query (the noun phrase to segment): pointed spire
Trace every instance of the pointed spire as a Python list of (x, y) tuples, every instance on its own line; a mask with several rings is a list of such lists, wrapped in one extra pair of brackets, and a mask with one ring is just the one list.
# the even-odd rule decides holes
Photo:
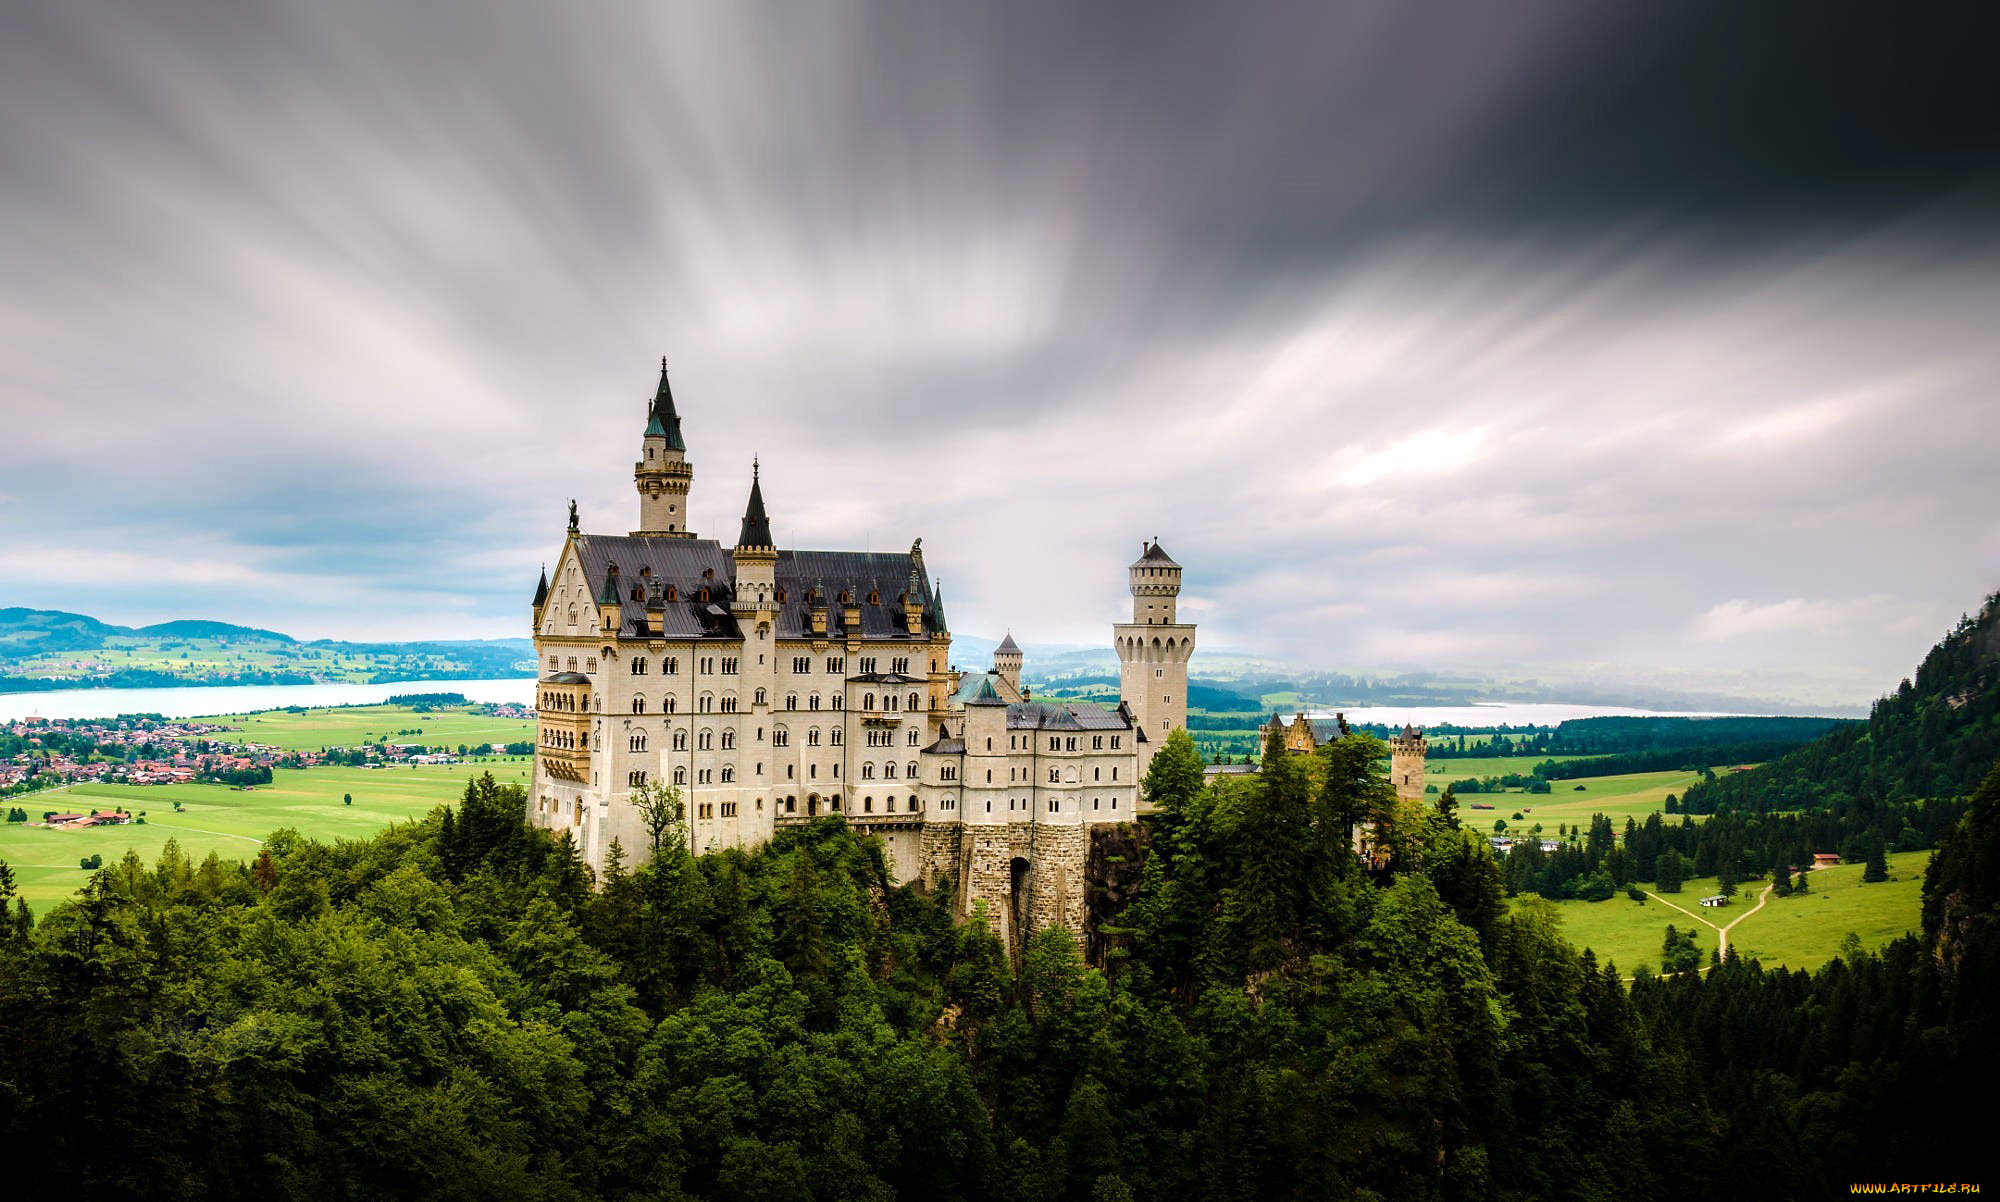
[(1021, 649), (1013, 638), (1010, 629), (995, 650), (995, 655), (1005, 655), (1009, 654), (1018, 656), (1022, 654)]
[(649, 406), (645, 437), (665, 437), (669, 449), (685, 452), (686, 448), (682, 437), (680, 421), (675, 408), (669, 383), (667, 361), (663, 355), (661, 363), (661, 373), (655, 396)]
[(543, 564), (538, 584), (534, 595), (533, 606), (539, 607), (545, 604), (548, 595), (549, 585), (545, 564)]
[(761, 493), (760, 470), (757, 461), (753, 458), (753, 482), (737, 543), (737, 547), (773, 547), (774, 543), (764, 501)]
[(935, 628), (938, 632), (947, 632), (948, 630), (942, 598), (941, 580), (934, 585), (931, 601), (932, 614)]

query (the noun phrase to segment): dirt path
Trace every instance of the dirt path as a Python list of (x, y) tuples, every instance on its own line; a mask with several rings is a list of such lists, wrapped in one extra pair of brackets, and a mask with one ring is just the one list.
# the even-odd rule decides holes
[(1728, 934), (1731, 929), (1763, 908), (1774, 888), (1775, 881), (1766, 885), (1759, 895), (1756, 905), (1727, 924), (1719, 925), (1700, 915), (1684, 908), (1649, 890), (1644, 892), (1657, 900), (1718, 932), (1717, 956), (1726, 956), (1728, 951)]

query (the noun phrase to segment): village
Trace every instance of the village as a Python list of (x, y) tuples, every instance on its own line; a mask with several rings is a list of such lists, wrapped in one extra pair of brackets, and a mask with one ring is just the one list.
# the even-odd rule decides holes
[[(113, 719), (72, 719), (24, 718), (0, 725), (0, 798), (85, 783), (164, 785), (210, 782), (247, 786), (269, 783), (273, 769), (327, 765), (364, 766), (456, 764), (471, 756), (507, 754), (522, 748), (501, 743), (450, 746), (384, 739), (351, 747), (332, 746), (317, 750), (286, 748), (258, 742), (229, 739), (233, 729), (208, 719), (168, 719), (127, 714)], [(528, 712), (516, 706), (492, 706), (494, 717), (517, 718)], [(68, 815), (73, 820), (88, 820), (93, 815)]]

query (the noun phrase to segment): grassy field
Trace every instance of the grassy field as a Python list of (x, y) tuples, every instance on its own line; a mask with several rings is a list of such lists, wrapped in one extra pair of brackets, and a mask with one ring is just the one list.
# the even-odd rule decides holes
[[(468, 776), (490, 770), (501, 783), (526, 783), (532, 765), (526, 758), (482, 763), (370, 769), (331, 767), (276, 772), (273, 784), (246, 790), (207, 784), (141, 787), (89, 784), (35, 795), (31, 811), (37, 815), (48, 808), (109, 809), (115, 805), (146, 814), (146, 824), (59, 831), (10, 823), (0, 827), (0, 858), (12, 867), (22, 894), (40, 914), (84, 883), (90, 875), (77, 865), (80, 858), (99, 853), (108, 865), (132, 849), (150, 864), (170, 837), (196, 862), (214, 852), (227, 859), (250, 858), (265, 835), (290, 826), (313, 839), (367, 838), (391, 823), (422, 817), (435, 806), (459, 798)], [(174, 813), (174, 801), (181, 801), (185, 811)], [(352, 794), (353, 805), (342, 804), (346, 794)]]
[(437, 746), (478, 745), (533, 741), (534, 721), (484, 717), (462, 706), (419, 714), (406, 707), (384, 705), (313, 709), (300, 713), (278, 710), (205, 719), (240, 731), (241, 740), (293, 750), (317, 750), (333, 746), (353, 747), (383, 739)]
[[(1929, 851), (1890, 854), (1888, 882), (1861, 883), (1862, 865), (1842, 865), (1809, 873), (1811, 893), (1789, 898), (1771, 897), (1765, 907), (1746, 917), (1768, 881), (1744, 882), (1731, 905), (1712, 912), (1699, 909), (1697, 899), (1716, 892), (1715, 878), (1686, 880), (1682, 892), (1663, 897), (1721, 926), (1744, 919), (1730, 929), (1730, 942), (1740, 956), (1761, 960), (1767, 967), (1814, 968), (1832, 958), (1849, 932), (1872, 950), (1919, 926), (1922, 879)], [(1592, 948), (1600, 962), (1612, 961), (1628, 976), (1642, 964), (1657, 971), (1666, 926), (1694, 930), (1704, 954), (1716, 947), (1717, 931), (1651, 897), (1641, 905), (1620, 894), (1604, 902), (1565, 901), (1557, 903), (1566, 937), (1577, 946)]]

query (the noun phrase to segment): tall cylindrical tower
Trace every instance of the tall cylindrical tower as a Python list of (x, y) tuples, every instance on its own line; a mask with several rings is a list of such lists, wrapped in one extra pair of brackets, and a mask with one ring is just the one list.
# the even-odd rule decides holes
[(1132, 622), (1114, 626), (1114, 644), (1121, 661), (1122, 695), (1144, 735), (1139, 744), (1139, 770), (1142, 775), (1169, 733), (1186, 725), (1188, 663), (1195, 645), (1195, 625), (1177, 621), (1177, 602), (1183, 570), (1155, 540), (1142, 544), (1142, 556), (1129, 566), (1129, 580), (1133, 603)]

